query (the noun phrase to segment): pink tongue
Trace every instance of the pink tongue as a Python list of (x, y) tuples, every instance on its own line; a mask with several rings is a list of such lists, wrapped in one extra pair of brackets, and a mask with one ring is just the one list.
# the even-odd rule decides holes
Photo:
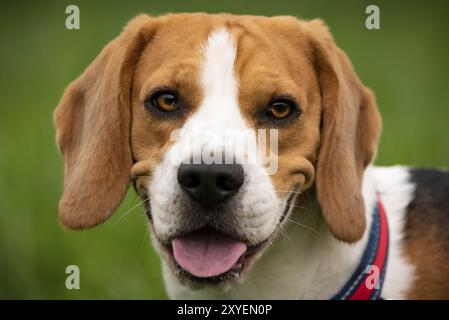
[(246, 244), (221, 233), (208, 229), (201, 229), (185, 236), (172, 240), (174, 258), (181, 267), (195, 276), (200, 277), (210, 277), (219, 275), (228, 271), (234, 266), (247, 249)]

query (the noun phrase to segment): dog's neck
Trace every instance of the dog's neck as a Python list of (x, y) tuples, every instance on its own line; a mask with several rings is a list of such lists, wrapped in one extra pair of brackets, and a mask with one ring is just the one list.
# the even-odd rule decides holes
[[(344, 285), (351, 276), (361, 260), (367, 241), (367, 235), (355, 244), (349, 244), (336, 240), (329, 231), (316, 200), (312, 199), (309, 203), (305, 202), (301, 204), (308, 209), (297, 208), (292, 214), (290, 220), (265, 256), (261, 258), (260, 268), (254, 269), (255, 273), (251, 275), (249, 280), (253, 282), (258, 281), (262, 286), (264, 275), (256, 273), (262, 272), (273, 281), (270, 290), (276, 291), (279, 298), (302, 299), (328, 299), (334, 296)], [(366, 229), (369, 230), (371, 218)]]

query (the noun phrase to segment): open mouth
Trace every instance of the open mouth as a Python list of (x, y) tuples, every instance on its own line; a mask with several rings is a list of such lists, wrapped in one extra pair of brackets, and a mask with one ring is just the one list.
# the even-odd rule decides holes
[(171, 248), (174, 260), (177, 267), (182, 274), (198, 282), (219, 282), (238, 277), (242, 270), (243, 270), (248, 259), (252, 256), (264, 245), (265, 241), (255, 246), (249, 247), (242, 241), (208, 227), (195, 231), (183, 236), (173, 239)]
[[(269, 237), (255, 245), (248, 246), (245, 242), (208, 226), (183, 235), (177, 236), (169, 242), (160, 241), (161, 247), (166, 257), (173, 262), (175, 268), (176, 274), (180, 279), (185, 278), (189, 279), (195, 284), (204, 284), (219, 285), (231, 280), (239, 278), (243, 274), (249, 271), (255, 261), (259, 253), (268, 245), (275, 235), (276, 229)], [(287, 198), (284, 209), (278, 223), (278, 228), (287, 216), (298, 193), (292, 192)], [(152, 218), (148, 202), (145, 206), (147, 215), (152, 225)]]

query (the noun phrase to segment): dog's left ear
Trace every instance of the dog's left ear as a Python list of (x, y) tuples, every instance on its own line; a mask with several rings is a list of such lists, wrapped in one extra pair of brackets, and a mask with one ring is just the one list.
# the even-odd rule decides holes
[(350, 243), (359, 240), (363, 235), (366, 227), (364, 203), (361, 192), (361, 184), (364, 170), (374, 157), (376, 150), (381, 127), (381, 119), (372, 92), (362, 84), (354, 71), (350, 61), (344, 52), (337, 47), (329, 31), (321, 20), (312, 20), (303, 24), (309, 35), (311, 47), (311, 54), (320, 85), (322, 98), (322, 115), (321, 140), (316, 169), (316, 188), (318, 201), (322, 209), (324, 217), (331, 232), (337, 239)]
[(132, 163), (130, 144), (130, 94), (133, 76), (137, 62), (146, 44), (155, 32), (157, 18), (141, 15), (132, 20), (125, 28), (120, 35), (106, 46), (80, 77), (68, 86), (54, 114), (54, 120), (57, 132), (57, 141), (65, 162), (64, 179), (64, 190), (59, 205), (60, 220), (64, 226), (73, 229), (81, 229), (91, 227), (103, 222), (112, 214), (122, 201), (128, 188)]

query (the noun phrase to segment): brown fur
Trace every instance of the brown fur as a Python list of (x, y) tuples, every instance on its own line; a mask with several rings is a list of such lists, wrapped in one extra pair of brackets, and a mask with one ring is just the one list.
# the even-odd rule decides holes
[(404, 252), (409, 260), (415, 267), (414, 273), (415, 277), (413, 284), (405, 295), (409, 299), (449, 299), (449, 180), (449, 172), (432, 169), (410, 169), (411, 182), (416, 186), (412, 200), (408, 206), (405, 218), (404, 235)]
[[(420, 219), (413, 218), (408, 221), (408, 229), (420, 232), (414, 235), (412, 241), (405, 241), (405, 251), (410, 260), (416, 268), (415, 271), (415, 279), (413, 285), (406, 295), (408, 299), (449, 299), (449, 277), (448, 273), (449, 259), (447, 252), (447, 244), (441, 241), (441, 234), (446, 231), (442, 231), (440, 226), (432, 224), (430, 226)], [(420, 207), (411, 210), (422, 210)], [(426, 230), (422, 230), (425, 225)]]
[(61, 101), (54, 114), (54, 119), (57, 130), (57, 141), (65, 161), (65, 174), (64, 191), (59, 205), (60, 219), (64, 226), (74, 229), (90, 227), (103, 222), (111, 215), (120, 204), (128, 188), (132, 163), (129, 141), (130, 114), (129, 95), (135, 64), (143, 47), (143, 43), (151, 36), (153, 26), (146, 16), (140, 16), (132, 21), (118, 37), (107, 45), (82, 75), (67, 88)]

